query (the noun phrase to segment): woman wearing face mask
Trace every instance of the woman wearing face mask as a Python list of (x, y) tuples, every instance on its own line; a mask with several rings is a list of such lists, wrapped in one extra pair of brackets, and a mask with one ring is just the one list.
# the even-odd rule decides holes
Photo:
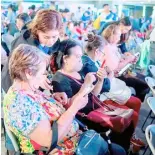
[[(92, 72), (97, 72), (100, 67), (101, 67), (102, 59), (104, 55), (104, 50), (105, 42), (102, 37), (98, 35), (94, 35), (93, 33), (89, 33), (87, 37), (88, 38), (85, 51), (86, 53), (82, 57), (83, 66), (81, 71), (80, 72), (82, 75), (83, 76), (85, 77), (87, 73)], [(113, 76), (113, 73), (109, 71), (109, 73), (105, 79), (104, 77), (104, 80), (103, 87), (101, 92), (108, 92), (110, 89), (110, 80)]]
[[(82, 55), (83, 66), (82, 70), (79, 72), (83, 75), (85, 75), (90, 72), (97, 72), (103, 61), (104, 53), (106, 56), (107, 54), (105, 49), (105, 54), (104, 51), (104, 47), (107, 48), (108, 42), (101, 37), (102, 36), (95, 35), (92, 33), (88, 35), (88, 41), (86, 45), (86, 53), (83, 57)], [(133, 96), (131, 96), (127, 103), (123, 106), (121, 106), (111, 100), (105, 101), (107, 105), (112, 103), (112, 104), (118, 107), (126, 107), (130, 108), (134, 110), (134, 130), (136, 127), (138, 122), (138, 118), (141, 105), (141, 101), (137, 98)], [(101, 93), (104, 92), (108, 92), (110, 89), (110, 81), (114, 76), (113, 71), (111, 67), (109, 68), (109, 66), (107, 72), (108, 70), (107, 78), (104, 79), (104, 81)], [(106, 61), (108, 61), (108, 66), (110, 65), (115, 67), (116, 63), (115, 65), (114, 60), (109, 61), (108, 59), (105, 59), (105, 63), (104, 68), (107, 64)], [(139, 145), (137, 138), (136, 140), (134, 134), (132, 138), (131, 139), (131, 144), (138, 145)], [(111, 53), (109, 54), (110, 58), (114, 55)], [(113, 39), (117, 41), (117, 38), (116, 37)], [(119, 33), (118, 29), (117, 32)], [(119, 34), (118, 37), (119, 39)], [(119, 90), (119, 87), (118, 88)]]
[(16, 25), (19, 31), (20, 32), (15, 33), (14, 37), (17, 37), (21, 34), (19, 33), (23, 33), (21, 32), (27, 29), (27, 25), (30, 21), (31, 20), (29, 15), (26, 13), (22, 13), (18, 15), (16, 21)]
[[(117, 73), (124, 67), (129, 63), (134, 63), (136, 59), (136, 57), (132, 55), (130, 55), (120, 54), (119, 49), (118, 51), (117, 43), (119, 42), (121, 34), (121, 32), (118, 25), (116, 24), (111, 24), (104, 30), (103, 35), (104, 39), (107, 41), (107, 45), (105, 46), (104, 51), (105, 54), (104, 59), (106, 60), (106, 64), (110, 69), (116, 73)], [(135, 89), (136, 93), (136, 97), (138, 97), (143, 103), (146, 94), (149, 92), (149, 89), (146, 83), (143, 81), (137, 78), (130, 76), (120, 76), (119, 78), (124, 81), (127, 85), (127, 86), (132, 87)], [(138, 73), (137, 75), (139, 75)], [(140, 76), (142, 76), (141, 74)]]
[(53, 10), (44, 9), (39, 11), (38, 11), (35, 17), (32, 21), (28, 26), (28, 29), (25, 31), (16, 39), (15, 40), (12, 45), (12, 49), (16, 48), (18, 45), (23, 43), (35, 46), (45, 53), (50, 55), (55, 52), (57, 52), (57, 50), (59, 46), (59, 34), (60, 30), (62, 27), (62, 20), (61, 16), (58, 12)]
[(126, 18), (123, 18), (120, 20), (116, 22), (109, 22), (103, 25), (98, 32), (99, 35), (101, 35), (106, 28), (110, 25), (113, 24), (117, 24), (119, 27), (121, 32), (121, 36), (119, 37), (121, 37), (119, 41), (119, 45), (120, 43), (119, 47), (122, 53), (130, 54), (129, 53), (127, 50), (125, 43), (128, 39), (128, 36), (130, 31), (132, 27), (129, 17), (124, 17)]
[[(70, 99), (73, 95), (77, 94), (81, 87), (81, 86), (74, 81), (74, 79), (78, 80), (79, 82), (88, 87), (89, 87), (89, 85), (93, 83), (96, 78), (95, 78), (94, 74), (95, 72), (98, 78), (98, 82), (95, 85), (93, 90), (92, 91), (93, 94), (97, 96), (103, 91), (105, 86), (108, 87), (106, 82), (108, 81), (108, 85), (110, 83), (109, 79), (107, 79), (107, 73), (105, 69), (103, 68), (99, 68), (92, 67), (96, 69), (94, 70), (86, 73), (89, 73), (87, 74), (81, 73), (82, 65), (83, 67), (82, 61), (82, 57), (83, 55), (81, 47), (73, 40), (66, 40), (61, 43), (60, 48), (58, 53), (55, 53), (52, 58), (51, 69), (54, 69), (54, 71), (57, 71), (53, 77), (52, 81), (53, 89), (54, 92), (65, 92)], [(103, 132), (104, 128), (98, 124), (94, 123), (95, 122), (90, 122), (86, 119), (78, 117), (81, 121), (88, 125), (89, 127), (101, 132)], [(87, 114), (91, 111), (93, 110), (92, 103), (92, 94), (89, 94), (88, 103), (85, 108), (81, 109), (80, 112)], [(133, 133), (133, 129), (130, 134), (128, 131), (130, 130), (126, 129), (129, 130), (125, 132), (121, 135), (129, 134), (131, 135), (126, 139), (127, 143), (125, 144), (121, 143), (123, 147), (127, 150), (130, 144), (130, 139)], [(103, 45), (102, 42), (102, 38), (100, 44)], [(135, 118), (134, 122), (138, 121)], [(110, 89), (108, 88), (104, 89), (107, 91), (106, 89)], [(136, 126), (136, 123), (133, 124)], [(118, 135), (119, 139), (121, 138)], [(90, 68), (94, 65), (90, 64), (92, 65)], [(101, 53), (100, 56), (102, 55)]]
[[(27, 45), (21, 44), (14, 50), (11, 56), (9, 64), (9, 68), (10, 74), (13, 80), (13, 84), (6, 95), (4, 101), (4, 119), (9, 128), (16, 136), (20, 145), (21, 152), (24, 153), (32, 154), (32, 153), (36, 154), (36, 150), (40, 150), (41, 146), (44, 147), (49, 148), (55, 136), (57, 135), (56, 141), (53, 142), (56, 144), (51, 152), (49, 152), (49, 155), (58, 155), (62, 154), (73, 155), (73, 154), (80, 155), (87, 155), (89, 152), (89, 155), (110, 155), (107, 142), (97, 133), (93, 130), (89, 130), (85, 132), (80, 131), (79, 128), (78, 122), (74, 119), (77, 112), (81, 109), (87, 104), (88, 100), (87, 92), (85, 90), (83, 86), (74, 97), (70, 101), (71, 105), (66, 111), (63, 107), (61, 103), (54, 100), (55, 96), (48, 96), (39, 91), (38, 92), (38, 87), (43, 83), (44, 77), (46, 74), (46, 67), (49, 61), (49, 57), (38, 49), (34, 47)], [(112, 150), (115, 155), (125, 155), (125, 151), (119, 146), (115, 144), (112, 144)]]
[[(61, 31), (62, 25), (62, 20), (61, 16), (57, 11), (53, 10), (44, 9), (39, 11), (38, 11), (35, 17), (32, 21), (28, 26), (28, 29), (27, 29), (20, 34), (12, 43), (12, 49), (11, 51), (15, 49), (18, 45), (22, 44), (26, 44), (34, 46), (41, 50), (43, 52), (49, 55), (51, 55), (58, 50), (60, 41), (59, 38), (59, 32)], [(44, 88), (46, 89), (50, 89), (48, 82), (46, 82)], [(9, 79), (9, 71), (7, 74), (7, 78)], [(9, 80), (10, 82), (11, 84), (11, 80)], [(8, 86), (7, 91), (9, 88)], [(48, 81), (47, 79), (46, 81)]]

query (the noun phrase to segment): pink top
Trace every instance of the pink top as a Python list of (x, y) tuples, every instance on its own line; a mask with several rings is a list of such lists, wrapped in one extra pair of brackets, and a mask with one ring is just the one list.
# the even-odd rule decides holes
[(108, 66), (110, 70), (114, 71), (119, 68), (119, 66), (121, 59), (121, 54), (120, 54), (116, 45), (109, 44), (105, 46), (104, 51), (104, 55), (105, 53), (104, 59), (106, 60), (105, 65), (106, 66)]

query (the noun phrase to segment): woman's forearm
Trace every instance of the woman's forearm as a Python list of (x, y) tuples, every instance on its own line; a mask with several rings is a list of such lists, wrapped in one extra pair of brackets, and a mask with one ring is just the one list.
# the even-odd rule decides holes
[(63, 137), (67, 134), (73, 120), (78, 110), (74, 107), (72, 106), (74, 105), (71, 105), (66, 112), (62, 115), (61, 116), (58, 120), (57, 122), (58, 124), (58, 139), (59, 141), (63, 139)]
[(103, 81), (105, 80), (101, 81), (98, 81), (94, 88), (92, 92), (95, 96), (98, 96), (99, 95), (101, 91), (103, 86)]

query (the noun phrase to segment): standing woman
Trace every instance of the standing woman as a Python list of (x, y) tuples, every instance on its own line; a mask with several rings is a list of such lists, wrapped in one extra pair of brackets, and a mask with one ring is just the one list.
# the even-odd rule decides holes
[[(59, 39), (59, 32), (61, 31), (62, 25), (62, 20), (61, 16), (57, 11), (53, 10), (44, 9), (39, 11), (38, 11), (35, 17), (32, 21), (28, 26), (28, 29), (27, 29), (20, 34), (12, 43), (12, 49), (11, 51), (15, 49), (18, 45), (22, 44), (26, 44), (34, 46), (38, 48), (43, 52), (49, 55), (50, 55), (57, 51), (59, 47), (60, 40)], [(6, 78), (3, 80), (7, 80), (7, 82), (11, 84), (12, 82), (10, 78), (9, 72), (7, 72)], [(9, 88), (7, 85), (7, 87), (6, 92)], [(47, 84), (46, 85), (47, 87)]]
[(16, 19), (16, 9), (14, 5), (10, 4), (8, 7), (8, 9), (7, 20), (8, 24), (14, 23), (15, 25)]
[(28, 26), (28, 29), (24, 32), (16, 39), (15, 40), (12, 45), (12, 50), (16, 48), (18, 45), (23, 43), (26, 44), (32, 45), (37, 47), (42, 51), (47, 54), (51, 55), (53, 53), (57, 51), (59, 44), (59, 34), (60, 30), (62, 27), (62, 20), (61, 16), (57, 11), (53, 10), (44, 9), (39, 11), (38, 11), (35, 17), (32, 21)]
[(6, 20), (8, 28), (8, 33), (13, 36), (14, 36), (14, 34), (18, 31), (15, 24), (16, 20), (16, 9), (15, 5), (10, 4), (8, 7), (8, 12)]
[(103, 25), (98, 32), (99, 35), (101, 35), (108, 26), (112, 24), (117, 24), (119, 26), (121, 33), (120, 39), (119, 41), (119, 45), (120, 43), (119, 47), (122, 53), (124, 53), (128, 52), (126, 47), (125, 43), (128, 39), (130, 31), (132, 27), (132, 25), (130, 21), (130, 18), (129, 17), (125, 17), (120, 20), (116, 22), (109, 22)]
[(15, 33), (14, 37), (16, 37), (20, 35), (21, 32), (22, 34), (22, 30), (23, 32), (26, 28), (27, 30), (27, 25), (30, 21), (31, 20), (30, 16), (26, 13), (22, 13), (18, 15), (16, 21), (16, 25), (19, 31), (20, 32)]

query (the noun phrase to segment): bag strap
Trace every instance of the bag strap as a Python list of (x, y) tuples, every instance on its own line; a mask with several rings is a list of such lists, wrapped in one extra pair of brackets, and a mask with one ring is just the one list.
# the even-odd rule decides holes
[(84, 124), (76, 118), (73, 119), (76, 120), (79, 125), (86, 131), (88, 130), (88, 129), (87, 125)]
[[(109, 111), (113, 111), (115, 110), (104, 103), (105, 102), (100, 101), (100, 99), (94, 95), (92, 93), (92, 98), (93, 104), (97, 104), (98, 106), (104, 109), (105, 106)], [(104, 104), (104, 108), (103, 106)]]
[[(93, 94), (91, 92), (92, 96), (93, 105), (96, 104), (100, 107), (103, 108), (105, 108), (101, 105), (104, 105), (108, 110), (113, 111), (115, 110), (111, 108), (103, 102), (103, 103), (97, 98), (99, 97), (97, 97)], [(64, 74), (62, 75), (69, 77), (71, 79), (81, 86), (83, 84), (80, 82), (76, 79), (69, 75), (67, 75), (63, 73), (60, 74)]]
[(54, 121), (52, 125), (52, 140), (50, 148), (46, 154), (47, 155), (57, 146), (58, 138), (58, 125), (56, 121)]

